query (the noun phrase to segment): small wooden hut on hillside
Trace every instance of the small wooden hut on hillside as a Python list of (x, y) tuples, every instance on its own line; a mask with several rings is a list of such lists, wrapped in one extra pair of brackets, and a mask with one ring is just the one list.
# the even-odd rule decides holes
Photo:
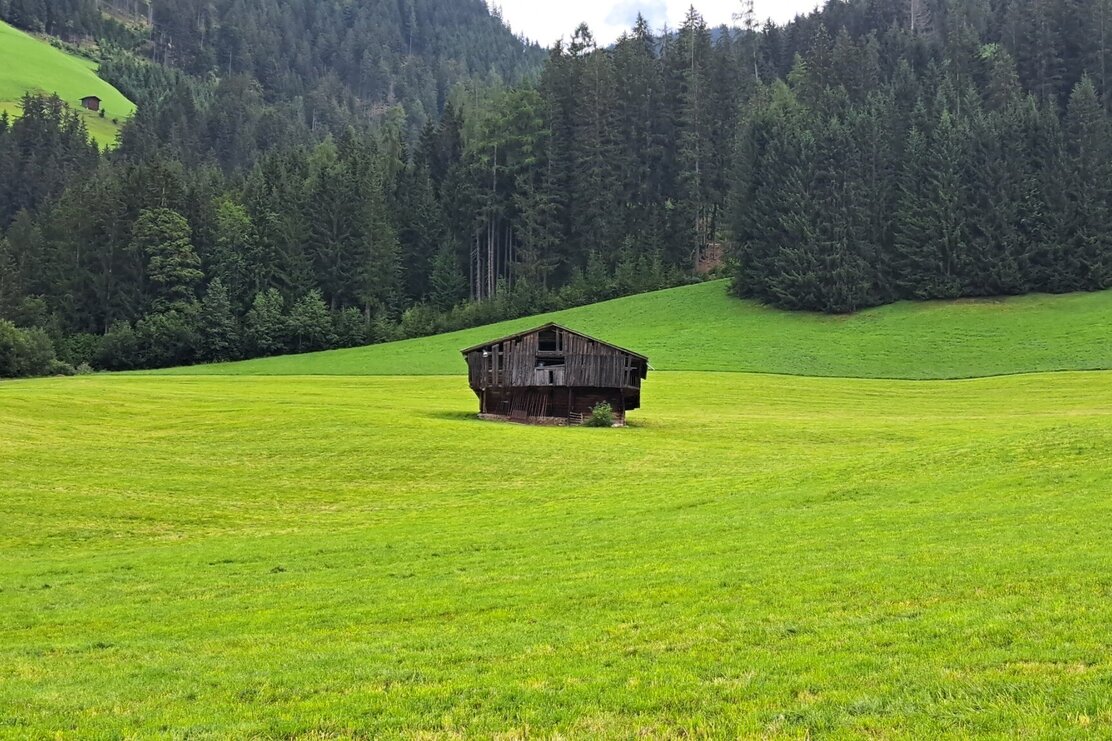
[(468, 363), (470, 385), (480, 400), (480, 413), (482, 417), (538, 424), (577, 424), (582, 422), (599, 402), (607, 402), (613, 407), (615, 423), (624, 425), (627, 412), (640, 407), (641, 383), (647, 376), (650, 364), (645, 356), (553, 323), (480, 344), (462, 351)]

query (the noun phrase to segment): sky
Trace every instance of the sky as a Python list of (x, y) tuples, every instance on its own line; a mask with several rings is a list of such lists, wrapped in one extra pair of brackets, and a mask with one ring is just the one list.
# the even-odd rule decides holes
[[(695, 6), (711, 26), (732, 23), (732, 16), (741, 10), (742, 0), (489, 0), (488, 4), (500, 6), (505, 20), (514, 31), (546, 46), (551, 46), (557, 39), (569, 37), (579, 22), (587, 22), (598, 44), (611, 44), (623, 32), (631, 28), (639, 11), (656, 31), (666, 23), (673, 29), (681, 23), (689, 7)], [(815, 9), (818, 0), (754, 0), (757, 17), (762, 21), (769, 18), (780, 23), (788, 22), (797, 14)]]

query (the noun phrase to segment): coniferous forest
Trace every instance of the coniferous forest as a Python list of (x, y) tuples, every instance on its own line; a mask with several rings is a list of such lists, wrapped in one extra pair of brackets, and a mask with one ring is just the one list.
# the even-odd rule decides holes
[(156, 367), (348, 346), (425, 334), (673, 285), (715, 270), (730, 272), (735, 293), (789, 309), (844, 312), (898, 300), (1103, 289), (1112, 286), (1112, 140), (1112, 0), (839, 0), (786, 26), (758, 26), (748, 3), (739, 1), (740, 29), (709, 29), (694, 8), (678, 29), (651, 29), (641, 22), (612, 47), (600, 48), (584, 26), (546, 54), (514, 36), (479, 0), (228, 0), (179, 2), (135, 0), (0, 0), (0, 18), (68, 41), (97, 40), (104, 76), (140, 105), (114, 149), (99, 152), (78, 117), (57, 99), (27, 97), (22, 118), (0, 121), (0, 375), (23, 375), (82, 366), (105, 369)]

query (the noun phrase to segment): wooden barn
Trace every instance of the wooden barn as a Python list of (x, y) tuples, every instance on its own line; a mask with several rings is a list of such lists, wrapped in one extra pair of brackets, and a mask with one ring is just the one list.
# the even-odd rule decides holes
[(601, 402), (610, 402), (617, 425), (625, 423), (626, 413), (640, 407), (642, 381), (648, 376), (649, 364), (645, 356), (553, 323), (481, 344), (462, 351), (468, 363), (470, 385), (480, 400), (480, 415), (487, 418), (538, 424), (578, 424), (590, 415), (592, 408)]
[(100, 110), (102, 101), (98, 96), (86, 96), (81, 99), (82, 106), (87, 109), (95, 112)]

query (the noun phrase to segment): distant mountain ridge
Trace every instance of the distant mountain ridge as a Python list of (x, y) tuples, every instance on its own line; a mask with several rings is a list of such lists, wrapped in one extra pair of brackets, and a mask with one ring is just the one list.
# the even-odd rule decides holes
[[(246, 75), (258, 81), (269, 99), (288, 100), (323, 91), (348, 109), (357, 103), (399, 105), (420, 122), (439, 113), (454, 86), (476, 81), (512, 84), (538, 72), (546, 56), (541, 47), (518, 38), (481, 0), (357, 0), (155, 0), (135, 0), (129, 16), (121, 16), (116, 2), (110, 9), (97, 0), (0, 0), (0, 18), (22, 29), (67, 38), (108, 39), (114, 46), (132, 45), (135, 53), (200, 78)], [(121, 23), (119, 17), (149, 18), (152, 25)]]

